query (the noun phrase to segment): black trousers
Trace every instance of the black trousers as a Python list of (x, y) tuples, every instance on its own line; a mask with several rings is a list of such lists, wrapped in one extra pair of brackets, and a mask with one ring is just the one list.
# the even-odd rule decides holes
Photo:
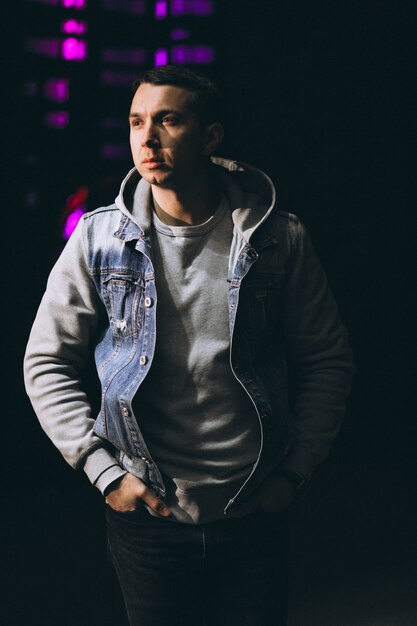
[(130, 513), (119, 513), (106, 506), (109, 558), (116, 571), (131, 626), (286, 626), (288, 586), (288, 528), (286, 516), (278, 516), (259, 511), (242, 518), (229, 518), (201, 525), (184, 524), (153, 517), (142, 504), (137, 511)]

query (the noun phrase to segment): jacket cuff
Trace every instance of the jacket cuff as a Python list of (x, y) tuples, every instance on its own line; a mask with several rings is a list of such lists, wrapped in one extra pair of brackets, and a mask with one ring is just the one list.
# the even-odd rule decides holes
[(312, 453), (306, 448), (294, 445), (285, 458), (279, 466), (279, 469), (294, 472), (305, 478), (307, 481), (311, 479), (315, 465)]
[(83, 467), (84, 471), (87, 475), (91, 483), (99, 489), (103, 493), (108, 485), (121, 476), (127, 473), (118, 463), (108, 450), (104, 448), (99, 448), (91, 452), (87, 457)]

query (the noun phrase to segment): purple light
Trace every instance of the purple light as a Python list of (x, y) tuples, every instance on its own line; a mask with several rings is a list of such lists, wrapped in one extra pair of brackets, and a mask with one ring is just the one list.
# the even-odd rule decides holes
[(69, 34), (78, 35), (78, 36), (86, 34), (88, 30), (88, 26), (86, 22), (74, 19), (70, 19), (62, 22), (62, 32)]
[(45, 126), (49, 128), (59, 129), (64, 128), (69, 125), (69, 115), (68, 111), (54, 111), (46, 114), (44, 120)]
[(157, 49), (155, 52), (154, 62), (155, 66), (163, 66), (168, 64), (168, 53), (167, 49), (164, 49), (160, 48), (162, 49)]
[(215, 58), (215, 52), (213, 48), (209, 46), (194, 46), (178, 45), (171, 48), (171, 55), (172, 63), (177, 64), (210, 64), (214, 62)]
[(64, 78), (57, 79), (51, 79), (45, 82), (44, 89), (44, 93), (46, 98), (53, 101), (60, 102), (64, 102), (68, 100), (69, 96), (69, 83), (68, 79)]
[(65, 8), (71, 8), (80, 10), (81, 9), (85, 9), (87, 6), (87, 0), (62, 0), (62, 6)]
[(215, 58), (215, 52), (213, 48), (209, 46), (195, 46), (194, 49), (193, 59), (193, 63), (198, 64), (210, 64), (214, 62)]
[(127, 86), (131, 86), (133, 81), (138, 78), (138, 71), (128, 71), (118, 70), (104, 69), (101, 74), (101, 83), (105, 85), (123, 87)]
[(181, 41), (187, 39), (190, 35), (190, 31), (184, 29), (178, 28), (171, 31), (171, 39), (175, 41)]
[(35, 81), (29, 81), (23, 85), (23, 89), (25, 96), (29, 97), (33, 97), (37, 95), (39, 91), (39, 87), (37, 82)]
[(214, 13), (214, 4), (213, 0), (172, 0), (171, 5), (171, 14), (174, 16), (178, 16), (186, 14), (205, 16), (210, 15)]
[(125, 118), (103, 118), (100, 120), (100, 124), (101, 128), (112, 130), (126, 130), (127, 126), (127, 122)]
[(214, 4), (212, 0), (194, 0), (194, 4), (193, 13), (196, 15), (210, 15), (214, 13)]
[(38, 38), (27, 40), (25, 44), (25, 48), (27, 52), (55, 58), (59, 56), (59, 40), (56, 38)]
[(33, 2), (38, 2), (44, 4), (56, 5), (58, 4), (58, 0), (29, 0)]
[(143, 64), (146, 62), (146, 53), (145, 49), (141, 48), (133, 49), (111, 48), (107, 48), (102, 51), (102, 60), (107, 63), (113, 63), (130, 64), (134, 65)]
[(120, 160), (129, 159), (131, 155), (130, 151), (126, 143), (107, 143), (102, 145), (101, 152), (101, 156), (105, 159), (115, 159)]
[(84, 208), (79, 207), (75, 209), (72, 213), (70, 213), (66, 220), (63, 231), (63, 235), (64, 239), (68, 240), (75, 229), (79, 221), (85, 212)]
[(158, 0), (155, 5), (155, 18), (158, 19), (164, 19), (168, 17), (168, 5), (167, 0)]
[(145, 0), (102, 0), (103, 9), (111, 12), (132, 14), (140, 16), (146, 13), (146, 7)]
[(88, 54), (88, 49), (87, 42), (73, 38), (65, 38), (62, 43), (62, 49), (61, 54), (63, 58), (67, 61), (83, 61), (87, 58)]

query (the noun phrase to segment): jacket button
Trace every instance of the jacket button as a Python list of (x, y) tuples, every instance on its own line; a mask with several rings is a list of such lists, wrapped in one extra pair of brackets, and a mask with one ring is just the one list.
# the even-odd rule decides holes
[(130, 414), (130, 413), (129, 409), (125, 406), (123, 406), (122, 409), (122, 413), (124, 417), (128, 417)]
[(153, 305), (153, 301), (150, 297), (146, 297), (144, 301), (145, 307), (149, 308), (150, 307)]
[(148, 361), (148, 357), (145, 355), (141, 355), (139, 361), (141, 365), (146, 365)]

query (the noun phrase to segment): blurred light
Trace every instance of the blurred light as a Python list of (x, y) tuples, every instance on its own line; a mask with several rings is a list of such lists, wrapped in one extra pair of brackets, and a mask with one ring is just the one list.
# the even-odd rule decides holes
[(113, 70), (109, 69), (106, 69), (101, 72), (101, 83), (105, 85), (112, 86), (122, 87), (131, 86), (134, 81), (138, 78), (138, 72), (136, 71)]
[(123, 160), (131, 158), (131, 153), (129, 147), (125, 142), (123, 143), (106, 143), (102, 145), (101, 150), (101, 154), (102, 158), (107, 159), (116, 159)]
[(215, 58), (215, 52), (213, 48), (209, 46), (194, 46), (178, 45), (171, 48), (171, 59), (173, 64), (209, 64), (214, 62)]
[(69, 115), (68, 111), (53, 111), (55, 112), (50, 112), (46, 114), (44, 120), (45, 126), (52, 128), (58, 129), (65, 128), (69, 123)]
[(210, 15), (214, 13), (214, 4), (213, 0), (171, 0), (171, 14), (174, 16), (178, 16), (187, 14), (200, 15)]
[(102, 51), (102, 58), (103, 62), (112, 63), (120, 63), (136, 65), (139, 64), (144, 64), (146, 61), (146, 50), (142, 48), (133, 49), (111, 48), (107, 48)]
[(29, 209), (35, 209), (39, 202), (39, 192), (34, 190), (28, 190), (25, 194), (25, 206)]
[(184, 29), (178, 28), (174, 29), (171, 33), (171, 39), (175, 41), (179, 41), (187, 39), (190, 35), (190, 31)]
[(63, 22), (61, 31), (67, 34), (79, 35), (78, 36), (86, 34), (88, 30), (88, 26), (86, 22), (74, 19), (70, 19)]
[(26, 51), (34, 54), (38, 54), (44, 56), (52, 57), (56, 58), (59, 54), (59, 42), (58, 38), (36, 38), (34, 39), (30, 39), (26, 41), (25, 46)]
[(75, 209), (72, 213), (69, 214), (66, 220), (63, 231), (63, 236), (67, 241), (75, 229), (79, 221), (82, 217), (85, 211), (84, 207), (80, 207)]
[(43, 4), (57, 5), (59, 0), (29, 0), (29, 1), (42, 3)]
[(123, 118), (102, 118), (99, 123), (101, 128), (112, 130), (126, 130), (128, 126), (127, 119)]
[(123, 13), (127, 13), (137, 15), (144, 15), (146, 12), (146, 5), (145, 0), (102, 0), (103, 9), (110, 12)]
[(158, 0), (155, 4), (155, 18), (158, 19), (164, 19), (168, 17), (168, 4), (167, 0)]
[(64, 78), (59, 78), (55, 79), (50, 79), (45, 82), (44, 89), (44, 93), (46, 98), (53, 101), (60, 102), (64, 102), (68, 100), (69, 96), (69, 83), (68, 79)]
[(65, 8), (81, 9), (85, 9), (87, 6), (87, 0), (61, 0), (62, 2), (62, 6)]
[(163, 66), (168, 64), (168, 53), (167, 49), (158, 49), (155, 51), (154, 62), (155, 66)]
[(87, 42), (73, 38), (68, 38), (63, 40), (62, 45), (62, 57), (67, 61), (82, 61), (86, 59), (88, 55), (88, 49)]
[(37, 82), (35, 81), (27, 81), (23, 86), (23, 92), (25, 96), (29, 97), (33, 97), (39, 94), (39, 86)]
[(84, 205), (89, 195), (89, 190), (87, 186), (79, 187), (75, 193), (67, 197), (66, 204), (67, 208), (73, 210), (79, 207), (84, 208)]

